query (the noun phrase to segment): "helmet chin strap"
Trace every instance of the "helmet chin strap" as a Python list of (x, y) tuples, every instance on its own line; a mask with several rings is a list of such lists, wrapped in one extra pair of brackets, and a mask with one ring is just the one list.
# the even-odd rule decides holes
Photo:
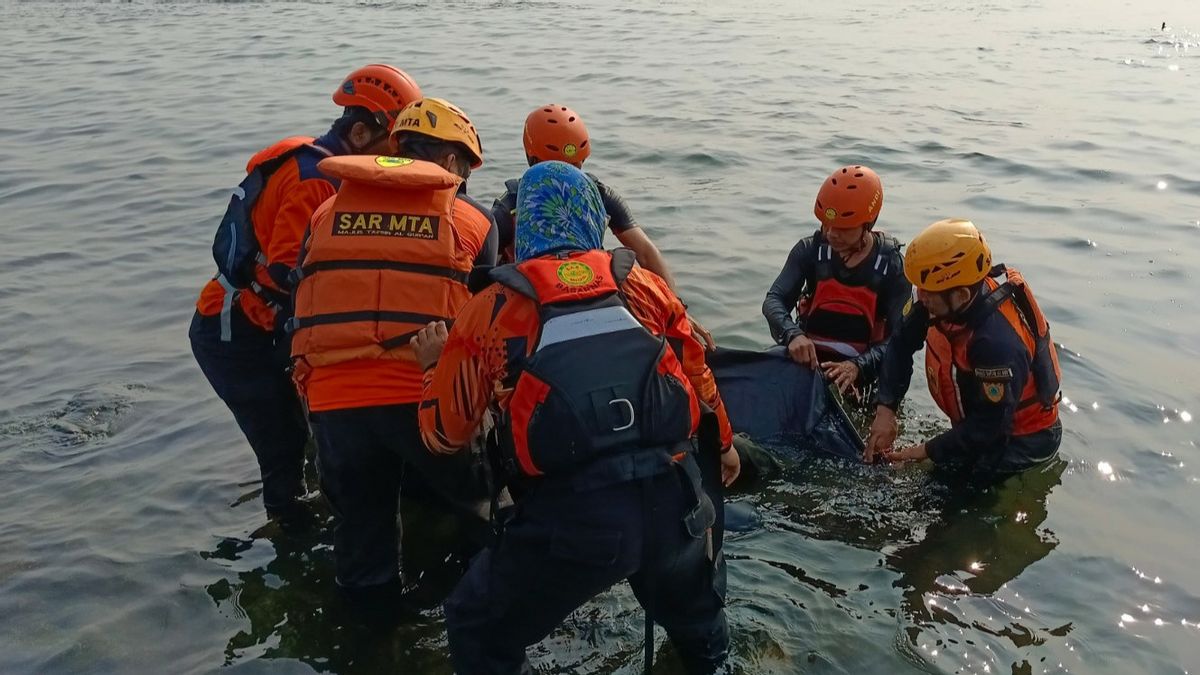
[(849, 260), (860, 253), (869, 245), (868, 240), (872, 230), (868, 227), (863, 229), (860, 238), (855, 246), (846, 253), (840, 253), (838, 254), (844, 264), (848, 263)]

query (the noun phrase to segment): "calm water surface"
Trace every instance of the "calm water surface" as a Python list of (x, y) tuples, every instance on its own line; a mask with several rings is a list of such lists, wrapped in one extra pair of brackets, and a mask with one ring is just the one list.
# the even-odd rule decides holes
[[(400, 628), (372, 631), (332, 595), (332, 552), (323, 534), (291, 539), (265, 525), (252, 454), (191, 360), (185, 334), (196, 293), (211, 271), (211, 229), (249, 154), (285, 135), (321, 132), (336, 113), (327, 95), (350, 68), (378, 59), (406, 68), (431, 93), (462, 104), (481, 131), (488, 164), (471, 179), (471, 193), (487, 200), (523, 168), (519, 129), (528, 108), (554, 99), (584, 113), (596, 144), (589, 168), (622, 191), (673, 264), (685, 298), (725, 345), (764, 346), (760, 299), (793, 242), (813, 230), (812, 195), (828, 171), (847, 162), (869, 163), (884, 176), (887, 194), (881, 226), (905, 240), (938, 217), (967, 216), (983, 226), (1000, 260), (1019, 265), (1037, 291), (1064, 351), (1064, 460), (979, 497), (962, 500), (917, 469), (864, 469), (793, 454), (783, 475), (738, 496), (758, 505), (765, 526), (729, 541), (733, 670), (742, 673), (1200, 673), (1200, 454), (1193, 414), (1199, 414), (1200, 79), (1200, 8), (1193, 2), (1091, 1), (638, 2), (471, 2), (320, 4), (3, 4), (0, 17), (0, 518), (0, 672), (449, 672), (438, 604), (454, 554), (430, 544), (437, 519), (414, 516), (408, 562), (417, 575)], [(577, 611), (533, 656), (542, 673), (639, 673), (641, 611), (621, 587)], [(905, 435), (915, 439), (943, 425), (921, 384), (915, 385)], [(677, 672), (665, 645), (658, 673)]]

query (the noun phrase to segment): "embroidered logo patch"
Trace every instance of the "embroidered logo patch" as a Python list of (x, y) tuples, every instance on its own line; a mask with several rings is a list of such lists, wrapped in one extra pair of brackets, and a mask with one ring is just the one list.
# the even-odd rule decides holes
[(577, 154), (578, 148), (573, 144), (567, 144), (562, 148), (563, 155), (569, 158), (573, 157)]
[(357, 212), (336, 212), (332, 234), (336, 236), (394, 236), (429, 240), (438, 238), (440, 226), (440, 218), (435, 216), (395, 213)]
[(1002, 382), (989, 381), (983, 383), (983, 392), (986, 398), (993, 403), (999, 403), (1004, 397), (1006, 385)]
[(575, 288), (588, 285), (594, 280), (595, 276), (594, 272), (587, 264), (576, 261), (570, 261), (560, 264), (557, 270), (557, 276), (562, 283), (569, 287)]
[(833, 208), (827, 208), (824, 213), (826, 220), (831, 221), (835, 220), (837, 217), (837, 211)]
[(379, 156), (375, 158), (376, 165), (386, 168), (391, 168), (405, 166), (412, 164), (414, 160), (409, 158), (386, 156)]

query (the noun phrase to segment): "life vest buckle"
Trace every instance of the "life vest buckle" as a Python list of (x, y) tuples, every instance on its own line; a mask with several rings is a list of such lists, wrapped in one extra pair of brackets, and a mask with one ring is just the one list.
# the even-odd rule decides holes
[(610, 406), (624, 407), (625, 411), (628, 416), (628, 421), (626, 424), (612, 427), (612, 431), (617, 432), (626, 430), (632, 428), (635, 423), (636, 416), (634, 407), (631, 401), (627, 398), (613, 399), (609, 403)]

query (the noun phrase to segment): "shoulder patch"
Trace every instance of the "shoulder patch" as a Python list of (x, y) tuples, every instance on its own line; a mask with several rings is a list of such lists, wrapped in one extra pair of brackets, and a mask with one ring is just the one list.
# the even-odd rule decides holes
[(983, 381), (982, 386), (984, 397), (989, 401), (993, 403), (999, 403), (1004, 397), (1006, 386), (1005, 382), (995, 381)]
[(973, 371), (976, 378), (987, 381), (1007, 381), (1013, 378), (1012, 368), (1008, 367), (997, 367), (995, 368), (975, 368)]

